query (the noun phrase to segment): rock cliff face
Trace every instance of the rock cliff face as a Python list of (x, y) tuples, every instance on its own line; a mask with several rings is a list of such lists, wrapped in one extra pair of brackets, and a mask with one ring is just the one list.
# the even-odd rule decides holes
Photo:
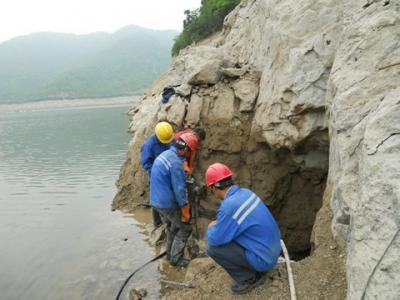
[[(186, 127), (203, 126), (207, 131), (207, 138), (202, 145), (195, 176), (201, 181), (208, 164), (219, 161), (231, 166), (235, 173), (235, 180), (241, 185), (250, 187), (265, 201), (279, 222), (283, 238), (292, 254), (303, 255), (311, 250), (310, 265), (319, 268), (311, 259), (318, 256), (318, 249), (323, 243), (319, 229), (322, 225), (322, 213), (330, 215), (333, 235), (347, 253), (346, 270), (349, 299), (367, 299), (381, 297), (393, 299), (400, 295), (400, 180), (400, 65), (395, 63), (400, 62), (400, 1), (383, 1), (287, 0), (245, 0), (226, 18), (223, 31), (200, 45), (184, 49), (174, 60), (170, 68), (145, 94), (140, 102), (128, 112), (131, 122), (130, 131), (133, 135), (127, 157), (117, 184), (119, 190), (113, 202), (113, 209), (133, 209), (138, 203), (147, 202), (147, 177), (139, 166), (140, 147), (144, 139), (151, 134), (157, 121), (166, 120), (172, 123), (176, 130)], [(160, 104), (160, 92), (167, 85), (176, 86), (177, 94), (166, 104)], [(212, 211), (218, 207), (210, 196), (203, 200), (203, 205)], [(332, 213), (322, 208), (323, 198), (330, 203)], [(342, 267), (338, 258), (337, 268)]]

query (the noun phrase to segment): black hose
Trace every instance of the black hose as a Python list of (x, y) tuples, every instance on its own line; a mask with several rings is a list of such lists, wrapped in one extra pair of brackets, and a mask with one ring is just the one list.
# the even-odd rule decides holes
[(128, 282), (133, 276), (133, 275), (146, 266), (151, 263), (157, 260), (166, 255), (166, 251), (163, 252), (149, 261), (144, 264), (134, 271), (125, 281), (121, 287), (117, 295), (116, 300), (119, 300), (120, 296), (121, 295), (123, 290)]

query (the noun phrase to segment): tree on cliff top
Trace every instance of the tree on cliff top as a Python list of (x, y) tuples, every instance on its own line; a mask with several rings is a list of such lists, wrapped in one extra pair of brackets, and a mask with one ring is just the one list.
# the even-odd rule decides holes
[(223, 23), (225, 16), (235, 8), (240, 2), (240, 0), (202, 0), (200, 8), (192, 11), (188, 10), (184, 11), (186, 17), (183, 23), (184, 27), (183, 31), (175, 40), (172, 50), (172, 55), (174, 56), (178, 54), (180, 50), (194, 42), (201, 40), (222, 28)]

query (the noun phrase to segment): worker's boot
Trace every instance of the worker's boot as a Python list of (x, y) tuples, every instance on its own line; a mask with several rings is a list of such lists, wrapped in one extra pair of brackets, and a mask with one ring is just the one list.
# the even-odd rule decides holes
[(160, 215), (158, 211), (155, 210), (157, 209), (152, 208), (151, 210), (152, 212), (153, 226), (156, 228), (162, 225), (162, 221)]
[(254, 288), (264, 283), (266, 278), (265, 273), (261, 273), (257, 272), (255, 277), (251, 279), (242, 282), (238, 282), (234, 283), (231, 287), (231, 290), (233, 294), (244, 294), (250, 291)]
[(170, 259), (171, 265), (178, 266), (186, 267), (188, 263), (183, 257), (184, 253), (184, 249), (187, 241), (191, 233), (191, 225), (189, 224), (180, 224), (180, 228), (176, 234), (171, 247), (171, 252), (170, 250), (171, 257)]
[(172, 263), (174, 262), (171, 262), (171, 265), (179, 267), (185, 267), (183, 268), (187, 267), (190, 262), (191, 261), (187, 259), (182, 257), (183, 258), (181, 258), (176, 262)]

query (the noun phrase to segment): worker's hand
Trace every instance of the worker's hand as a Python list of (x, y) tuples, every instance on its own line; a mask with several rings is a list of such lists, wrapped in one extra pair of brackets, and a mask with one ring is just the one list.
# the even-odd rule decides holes
[(190, 222), (190, 208), (189, 204), (187, 204), (181, 207), (181, 221), (182, 223), (186, 223)]
[(208, 228), (209, 228), (215, 225), (216, 223), (215, 219), (214, 221), (213, 221), (208, 224)]
[(184, 161), (183, 166), (184, 169), (187, 174), (192, 175), (193, 171), (193, 168), (190, 167), (187, 161)]

